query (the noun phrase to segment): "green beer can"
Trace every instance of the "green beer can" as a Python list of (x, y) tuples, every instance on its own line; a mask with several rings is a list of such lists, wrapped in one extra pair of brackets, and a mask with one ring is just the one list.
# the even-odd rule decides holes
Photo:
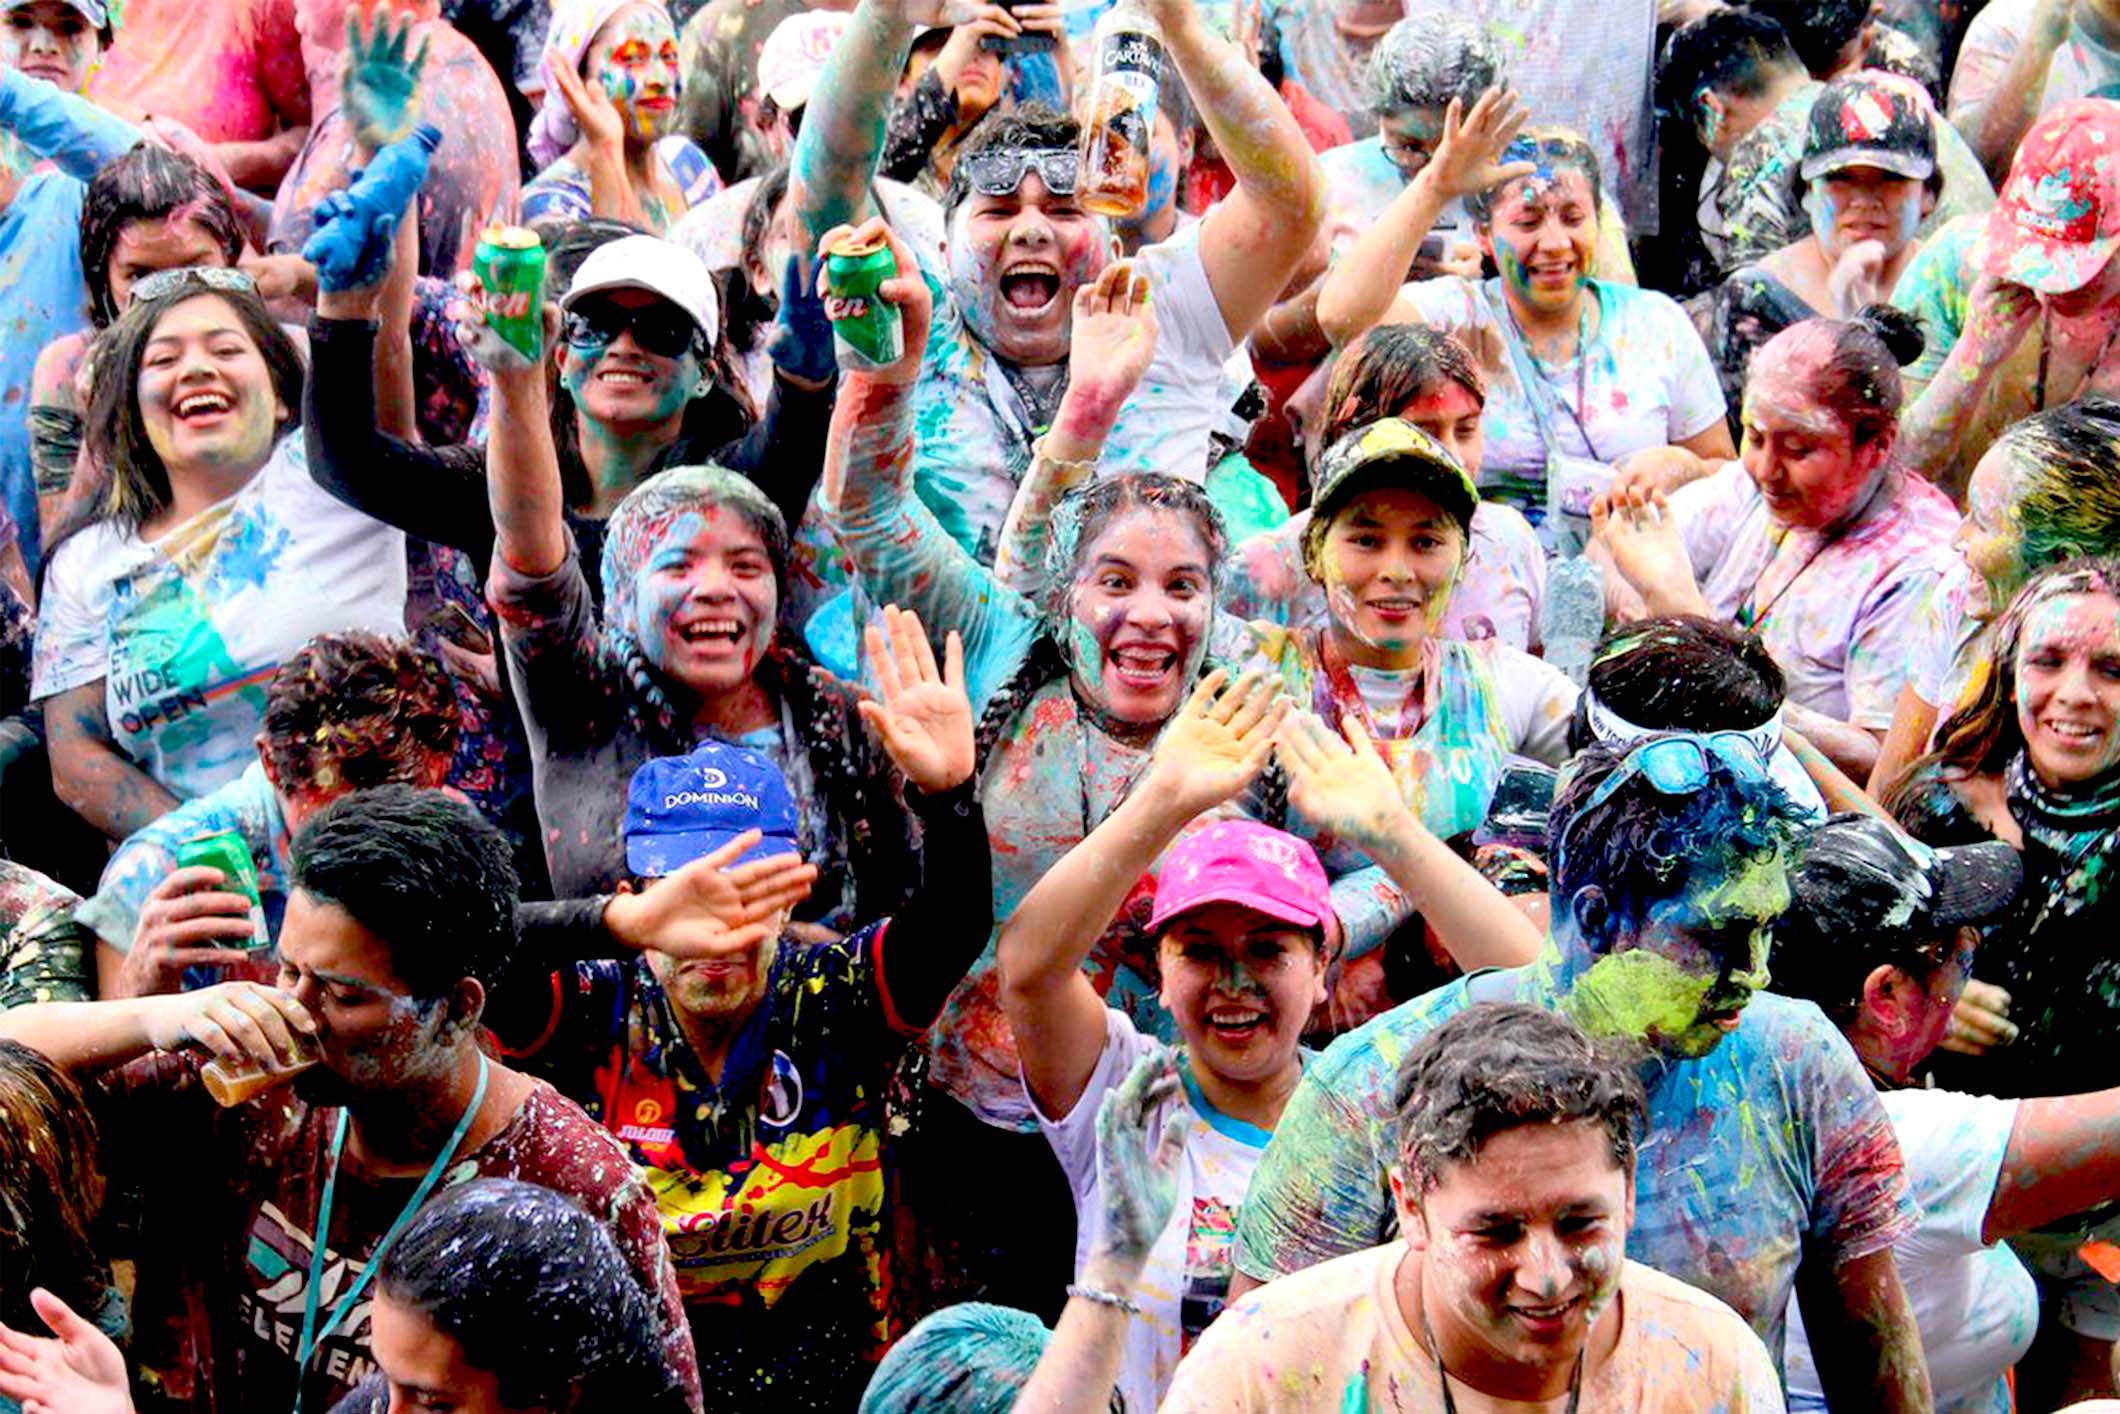
[(896, 262), (888, 243), (880, 236), (866, 242), (849, 235), (825, 250), (825, 311), (833, 326), (836, 355), (841, 369), (872, 370), (893, 365), (905, 352), (902, 316), (897, 306), (877, 295), (880, 284), (896, 275)]
[(253, 935), (248, 947), (258, 949), (268, 947), (271, 941), (263, 908), (257, 873), (249, 846), (239, 831), (230, 829), (201, 834), (182, 841), (176, 850), (177, 868), (204, 866), (217, 868), (225, 875), (219, 890), (246, 896), (249, 901)]
[(482, 288), (481, 311), (489, 327), (528, 364), (537, 364), (543, 355), (543, 297), (547, 254), (537, 233), (527, 227), (498, 225), (483, 230), (475, 248), (473, 268)]

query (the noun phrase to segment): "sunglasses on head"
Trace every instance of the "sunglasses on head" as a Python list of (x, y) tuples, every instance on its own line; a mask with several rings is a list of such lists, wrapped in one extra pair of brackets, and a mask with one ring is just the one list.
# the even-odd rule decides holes
[(1662, 796), (1680, 798), (1693, 796), (1709, 785), (1713, 765), (1719, 761), (1731, 774), (1750, 785), (1771, 781), (1769, 764), (1756, 742), (1744, 733), (1726, 730), (1707, 734), (1687, 734), (1657, 738), (1632, 750), (1571, 817), (1555, 847), (1556, 856), (1565, 855), (1568, 837), (1583, 820), (1593, 815), (1631, 780), (1643, 779)]
[(1036, 170), (1048, 191), (1057, 196), (1071, 196), (1076, 190), (1079, 171), (1078, 155), (1073, 148), (1059, 149), (988, 149), (960, 158), (970, 188), (980, 195), (997, 196), (1015, 194), (1027, 172)]
[(629, 308), (609, 301), (584, 300), (563, 316), (562, 335), (568, 345), (578, 348), (606, 346), (630, 329), (637, 345), (646, 353), (663, 358), (675, 358), (703, 343), (697, 324), (679, 308), (662, 301)]
[(177, 290), (188, 283), (202, 285), (211, 290), (257, 294), (256, 282), (247, 272), (233, 267), (188, 266), (155, 271), (133, 282), (129, 290), (129, 299), (134, 302), (153, 300)]

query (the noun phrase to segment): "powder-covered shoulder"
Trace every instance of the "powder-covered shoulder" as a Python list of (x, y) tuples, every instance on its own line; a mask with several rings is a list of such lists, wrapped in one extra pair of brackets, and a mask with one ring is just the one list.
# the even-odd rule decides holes
[(1459, 979), (1384, 1012), (1332, 1041), (1305, 1070), (1304, 1082), (1316, 1084), (1346, 1102), (1364, 1108), (1391, 1110), (1394, 1079), (1407, 1053), (1426, 1034), (1465, 1007), (1464, 981)]
[[(1711, 1400), (1717, 1387), (1733, 1388), (1747, 1395), (1763, 1395), (1769, 1388), (1779, 1392), (1774, 1366), (1755, 1330), (1730, 1307), (1713, 1295), (1629, 1259), (1623, 1275), (1626, 1341), (1653, 1361), (1682, 1361), (1688, 1378), (1702, 1382), (1702, 1399)], [(1738, 1407), (1758, 1410), (1769, 1406), (1756, 1402)], [(1696, 1408), (1730, 1408), (1704, 1402)], [(1752, 1387), (1763, 1376), (1761, 1388)]]

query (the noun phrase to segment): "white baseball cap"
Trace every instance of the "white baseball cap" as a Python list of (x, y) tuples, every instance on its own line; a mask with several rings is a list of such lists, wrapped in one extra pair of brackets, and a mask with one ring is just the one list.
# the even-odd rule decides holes
[(703, 261), (692, 250), (660, 238), (642, 234), (622, 237), (597, 248), (582, 262), (560, 306), (568, 312), (584, 297), (599, 292), (630, 288), (646, 290), (677, 306), (693, 319), (710, 345), (720, 337), (718, 297), (712, 276)]
[(756, 67), (758, 90), (785, 113), (804, 106), (851, 17), (850, 11), (810, 10), (788, 16), (777, 25), (760, 48)]

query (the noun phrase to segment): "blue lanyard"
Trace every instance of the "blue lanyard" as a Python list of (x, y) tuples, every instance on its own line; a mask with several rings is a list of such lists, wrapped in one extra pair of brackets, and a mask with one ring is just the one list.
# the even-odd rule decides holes
[(393, 1242), (425, 1202), (453, 1160), (484, 1100), (490, 1071), (486, 1057), (480, 1053), (477, 1083), (472, 1097), (449, 1140), (368, 1259), (365, 1268), (351, 1289), (334, 1306), (319, 1329), (317, 1323), (320, 1284), (325, 1263), (338, 1167), (348, 1124), (347, 1110), (340, 1110), (327, 1164), (327, 1176), (315, 1226), (298, 1359), (294, 1414), (301, 1414), (307, 1370), (317, 1346), (333, 1332), (363, 1294)]

